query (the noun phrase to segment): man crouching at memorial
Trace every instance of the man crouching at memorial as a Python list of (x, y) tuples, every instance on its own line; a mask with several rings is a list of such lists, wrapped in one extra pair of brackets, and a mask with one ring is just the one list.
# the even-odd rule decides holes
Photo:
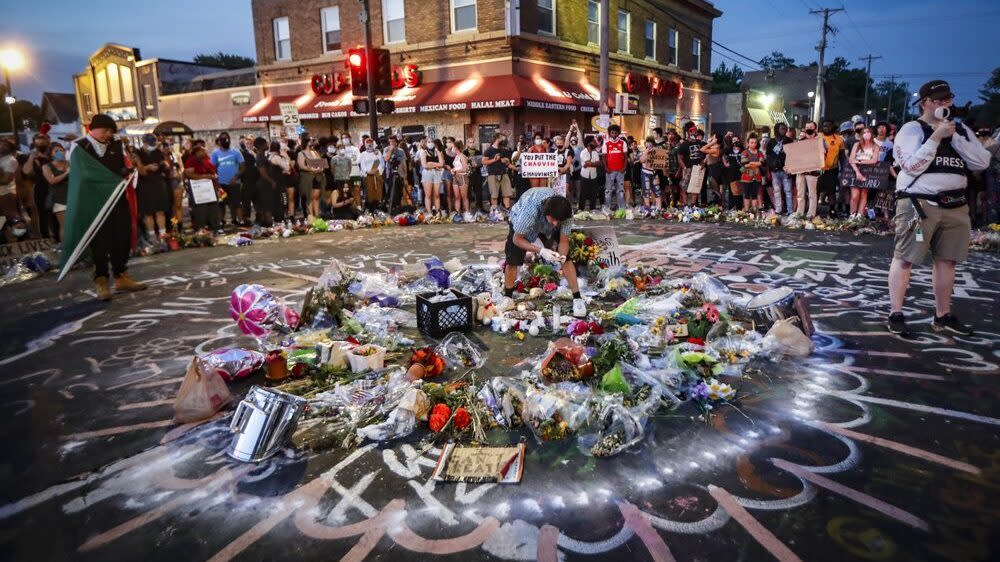
[(513, 296), (518, 270), (525, 262), (526, 252), (533, 252), (546, 262), (561, 264), (561, 270), (573, 295), (573, 315), (579, 317), (586, 316), (586, 305), (580, 294), (574, 263), (565, 261), (569, 251), (569, 238), (571, 231), (572, 206), (567, 198), (556, 194), (553, 189), (546, 187), (535, 187), (526, 191), (511, 209), (509, 219), (509, 231), (505, 248), (504, 294), (509, 297)]
[(895, 136), (894, 157), (901, 169), (897, 179), (894, 256), (890, 268), (888, 281), (891, 304), (887, 325), (889, 332), (906, 335), (907, 330), (902, 310), (913, 264), (920, 264), (929, 249), (933, 260), (933, 286), (935, 305), (935, 316), (931, 326), (934, 331), (971, 336), (972, 330), (961, 323), (950, 310), (956, 263), (966, 260), (970, 241), (970, 220), (966, 196), (967, 172), (986, 169), (991, 156), (964, 125), (951, 120), (954, 96), (947, 81), (933, 80), (920, 87), (918, 102), (921, 114), (918, 120), (906, 123)]

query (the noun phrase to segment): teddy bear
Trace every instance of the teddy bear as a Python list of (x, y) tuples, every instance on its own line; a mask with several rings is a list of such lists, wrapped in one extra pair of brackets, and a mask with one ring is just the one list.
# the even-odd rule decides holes
[(494, 317), (496, 317), (499, 313), (492, 300), (490, 293), (486, 292), (481, 292), (476, 297), (476, 317), (477, 321), (485, 325), (489, 325)]

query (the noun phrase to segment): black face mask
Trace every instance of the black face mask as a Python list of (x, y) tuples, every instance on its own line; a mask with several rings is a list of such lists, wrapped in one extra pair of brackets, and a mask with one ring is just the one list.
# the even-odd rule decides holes
[(500, 147), (502, 147), (506, 148), (508, 145), (508, 141), (504, 140), (499, 143)]
[(831, 126), (823, 126), (822, 130), (824, 134), (828, 135), (833, 133), (833, 127)]
[(223, 149), (227, 150), (230, 148), (231, 144), (231, 140), (227, 139), (224, 139), (220, 141), (220, 145)]

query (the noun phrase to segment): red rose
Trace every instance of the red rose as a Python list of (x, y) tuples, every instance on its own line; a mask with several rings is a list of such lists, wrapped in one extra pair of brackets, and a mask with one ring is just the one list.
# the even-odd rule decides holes
[(451, 409), (446, 404), (440, 403), (433, 407), (429, 419), (429, 425), (431, 430), (438, 433), (445, 425), (451, 416)]
[(589, 325), (589, 330), (595, 335), (601, 335), (605, 333), (602, 326), (596, 322), (592, 321)]
[(587, 237), (584, 242), (584, 244), (588, 246), (593, 245), (593, 240), (591, 237)]
[(705, 342), (703, 338), (688, 337), (688, 343), (704, 346)]
[(455, 410), (454, 415), (454, 425), (456, 429), (461, 430), (468, 426), (471, 422), (471, 417), (467, 410), (463, 407), (460, 407)]

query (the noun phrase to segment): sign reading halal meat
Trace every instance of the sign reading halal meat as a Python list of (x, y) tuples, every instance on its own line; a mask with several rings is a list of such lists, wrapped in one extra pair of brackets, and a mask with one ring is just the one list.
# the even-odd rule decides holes
[[(350, 88), (350, 76), (348, 72), (336, 71), (326, 74), (314, 74), (311, 81), (312, 91), (318, 95), (324, 94), (328, 95), (340, 92)], [(392, 86), (395, 90), (407, 87), (413, 88), (420, 85), (420, 75), (416, 64), (394, 65), (391, 70)]]

